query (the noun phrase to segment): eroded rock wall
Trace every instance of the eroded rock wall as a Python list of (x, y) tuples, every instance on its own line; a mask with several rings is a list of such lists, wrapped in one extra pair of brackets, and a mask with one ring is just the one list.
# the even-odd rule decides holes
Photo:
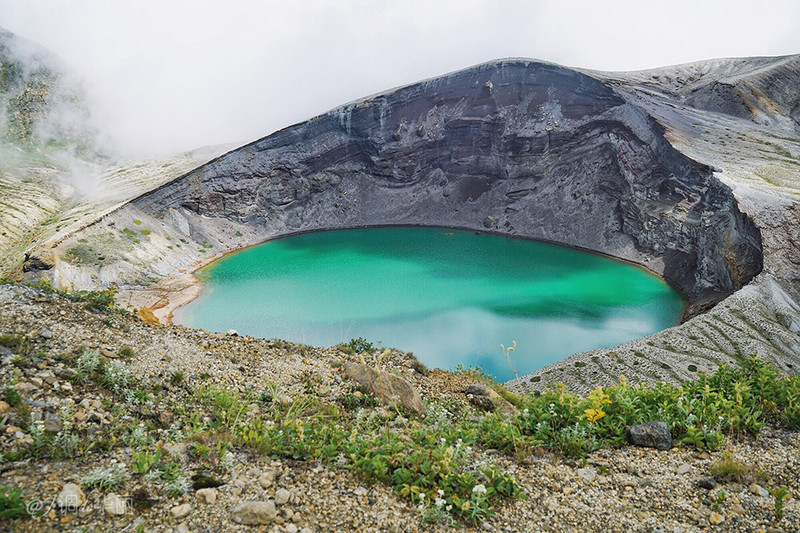
[(452, 226), (546, 240), (596, 251), (638, 263), (660, 274), (686, 294), (696, 309), (718, 300), (747, 283), (762, 267), (760, 236), (753, 224), (739, 211), (731, 191), (712, 176), (711, 169), (680, 154), (664, 139), (662, 128), (641, 108), (621, 98), (607, 83), (565, 68), (520, 59), (494, 62), (355, 102), (242, 147), (132, 202), (128, 210), (150, 216), (170, 231), (178, 227), (196, 243), (217, 239), (225, 246), (218, 227), (245, 228), (245, 244), (292, 233), (324, 229), (399, 224)]

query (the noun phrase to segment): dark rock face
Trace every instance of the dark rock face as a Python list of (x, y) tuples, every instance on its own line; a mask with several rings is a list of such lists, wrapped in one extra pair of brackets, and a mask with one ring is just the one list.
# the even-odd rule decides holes
[(544, 240), (592, 250), (641, 264), (660, 274), (687, 295), (696, 308), (717, 301), (749, 281), (762, 268), (759, 231), (738, 209), (730, 190), (713, 177), (710, 169), (676, 152), (663, 137), (663, 129), (644, 110), (624, 100), (611, 87), (587, 75), (554, 65), (518, 60), (492, 62), (349, 104), (240, 148), (136, 200), (133, 206), (168, 222), (177, 212), (197, 222), (216, 217), (260, 228), (266, 238), (313, 230), (386, 225), (417, 225), (458, 227)]
[(641, 424), (631, 425), (626, 428), (626, 437), (629, 443), (636, 446), (655, 448), (659, 450), (668, 450), (672, 448), (673, 440), (669, 426), (666, 422), (660, 421)]

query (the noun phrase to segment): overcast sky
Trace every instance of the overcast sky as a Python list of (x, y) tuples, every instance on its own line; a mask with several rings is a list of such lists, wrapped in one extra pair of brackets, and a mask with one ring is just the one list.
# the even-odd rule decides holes
[(360, 97), (500, 57), (518, 56), (542, 59), (570, 66), (607, 70), (633, 70), (719, 57), (800, 53), (800, 4), (797, 0), (723, 1), (685, 0), (584, 0), (302, 0), (259, 1), (253, 0), (0, 0), (0, 26), (52, 49), (85, 80), (94, 106), (111, 133), (131, 154), (146, 155), (221, 143), (250, 141)]

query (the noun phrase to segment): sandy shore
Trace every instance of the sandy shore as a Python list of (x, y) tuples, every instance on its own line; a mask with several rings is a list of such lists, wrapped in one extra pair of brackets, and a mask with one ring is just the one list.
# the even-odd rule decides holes
[(171, 324), (174, 310), (196, 299), (201, 289), (199, 281), (192, 273), (175, 276), (169, 276), (153, 286), (144, 289), (128, 290), (120, 290), (117, 294), (117, 301), (124, 308), (131, 308), (138, 309), (144, 307), (148, 307), (162, 324)]

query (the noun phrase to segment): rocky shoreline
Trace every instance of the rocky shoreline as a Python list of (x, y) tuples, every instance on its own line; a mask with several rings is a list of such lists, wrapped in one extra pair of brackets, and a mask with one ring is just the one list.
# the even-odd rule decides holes
[[(269, 381), (277, 387), (278, 400), (291, 407), (313, 399), (334, 405), (343, 398), (358, 398), (358, 386), (342, 374), (342, 363), (360, 360), (336, 347), (325, 349), (193, 330), (178, 326), (148, 326), (133, 316), (103, 311), (92, 302), (71, 301), (53, 292), (16, 285), (0, 285), (0, 333), (8, 344), (11, 337), (27, 339), (26, 357), (4, 346), (0, 386), (15, 389), (47, 431), (80, 435), (82, 449), (73, 459), (15, 459), (14, 451), (33, 444), (36, 437), (7, 402), (0, 404), (3, 484), (21, 489), (27, 501), (39, 500), (45, 513), (38, 517), (0, 522), (0, 527), (16, 531), (142, 530), (151, 531), (240, 531), (247, 516), (263, 516), (252, 530), (281, 532), (314, 531), (451, 531), (446, 523), (424, 522), (420, 508), (381, 483), (371, 482), (347, 470), (319, 462), (278, 458), (235, 445), (228, 448), (221, 463), (208, 462), (216, 442), (211, 433), (189, 438), (197, 392), (210, 385), (242, 393)], [(785, 485), (794, 494), (800, 494), (800, 433), (765, 426), (756, 438), (729, 439), (725, 447), (711, 452), (680, 444), (667, 451), (632, 447), (604, 448), (577, 462), (542, 451), (516, 457), (483, 446), (471, 452), (477, 462), (490, 463), (517, 479), (523, 497), (497, 500), (493, 515), (458, 527), (472, 531), (704, 531), (712, 528), (727, 531), (792, 531), (800, 528), (800, 508), (795, 498), (787, 501), (782, 519), (778, 520), (767, 487)], [(417, 389), (430, 411), (432, 402), (445, 402), (469, 416), (481, 416), (462, 391), (475, 377), (433, 370), (424, 374), (414, 370), (415, 362), (400, 352), (391, 352), (379, 362), (385, 370), (402, 376)], [(139, 384), (146, 383), (151, 402), (121, 398), (108, 383), (76, 380), (77, 354), (93, 349), (112, 363), (126, 367)], [(202, 471), (216, 478), (217, 487), (170, 489), (165, 479), (139, 475), (133, 470), (137, 452), (160, 449), (186, 480)], [(124, 482), (109, 489), (87, 487), (87, 475), (116, 464), (128, 472)], [(727, 453), (751, 472), (733, 481), (711, 474)], [(71, 494), (82, 503), (76, 510), (58, 504), (60, 493), (63, 501)], [(257, 402), (247, 407), (250, 418), (267, 409)], [(409, 424), (398, 418), (390, 424)]]

